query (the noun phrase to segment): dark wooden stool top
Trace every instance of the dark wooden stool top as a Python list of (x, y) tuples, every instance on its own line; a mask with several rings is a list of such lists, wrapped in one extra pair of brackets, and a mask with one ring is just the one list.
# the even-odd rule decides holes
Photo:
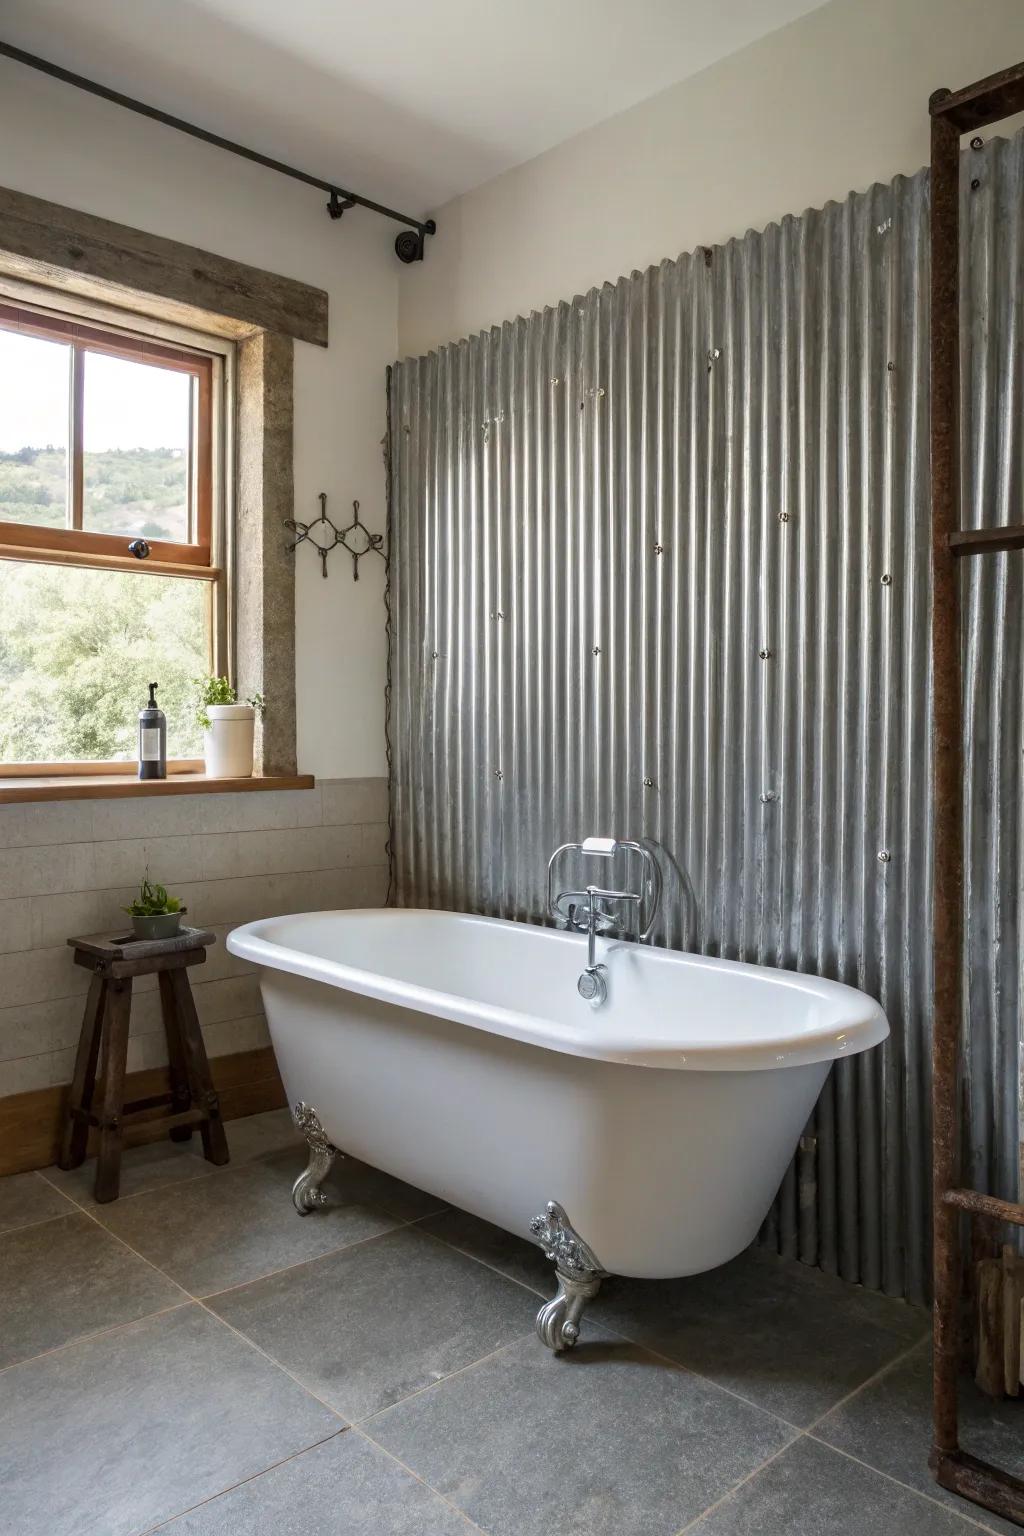
[[(80, 1166), (86, 1157), (90, 1127), (100, 1130), (95, 1199), (102, 1204), (118, 1198), (124, 1123), (160, 1107), (168, 1113), (149, 1121), (165, 1128), (174, 1141), (190, 1140), (194, 1128), (200, 1129), (205, 1157), (219, 1166), (230, 1160), (226, 1139), (188, 977), (188, 968), (205, 962), (207, 948), (217, 940), (209, 930), (183, 929), (175, 937), (163, 940), (137, 940), (129, 933), (98, 934), (69, 939), (76, 963), (92, 972), (62, 1137), (59, 1165), (66, 1170)], [(170, 1091), (124, 1104), (124, 1089), (133, 978), (157, 974), (169, 1062)]]

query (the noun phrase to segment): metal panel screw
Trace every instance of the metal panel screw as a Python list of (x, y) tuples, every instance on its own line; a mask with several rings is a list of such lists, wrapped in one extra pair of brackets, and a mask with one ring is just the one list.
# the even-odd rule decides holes
[(434, 660), (440, 659), (439, 658), (440, 653), (437, 650), (431, 651), (431, 658)]
[(890, 374), (895, 371), (895, 363), (891, 360), (887, 362), (887, 370)]
[(984, 146), (984, 141), (982, 137), (977, 135), (971, 138), (970, 145), (971, 149), (976, 150), (981, 150)]
[(495, 620), (502, 620), (505, 616), (503, 611), (499, 610), (491, 612), (491, 618)]
[(653, 547), (653, 552), (657, 555), (661, 555), (664, 551), (664, 546), (659, 543), (655, 543)]
[(550, 385), (554, 387), (559, 385), (561, 381), (559, 377), (552, 377), (549, 381)]
[(878, 852), (877, 857), (878, 862), (885, 865), (891, 861), (891, 855), (890, 851), (886, 849), (883, 849)]
[(970, 185), (972, 190), (977, 190), (981, 187), (981, 182), (979, 178), (972, 178)]
[(884, 573), (881, 577), (881, 584), (884, 586), (891, 586), (893, 579), (891, 573)]
[(650, 788), (654, 786), (654, 781), (651, 777), (645, 776), (642, 781), (644, 788)]
[(780, 524), (787, 524), (790, 520), (790, 514), (786, 512), (780, 512), (778, 515), (778, 520)]
[(769, 648), (764, 648), (759, 651), (759, 658), (766, 661), (772, 657), (772, 652)]
[(772, 791), (766, 791), (760, 795), (759, 799), (762, 804), (767, 804), (775, 802), (778, 800), (778, 796), (776, 792)]
[(494, 775), (496, 779), (501, 780), (503, 779), (503, 771), (500, 769), (494, 769)]
[(710, 373), (715, 362), (719, 360), (721, 356), (721, 349), (717, 347), (712, 347), (707, 352), (707, 360), (708, 372)]
[(600, 654), (600, 647), (596, 645), (593, 648), (593, 654), (596, 656)]

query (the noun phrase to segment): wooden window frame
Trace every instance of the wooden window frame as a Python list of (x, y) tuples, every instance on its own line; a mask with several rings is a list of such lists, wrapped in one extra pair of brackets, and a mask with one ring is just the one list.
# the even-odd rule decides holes
[[(213, 557), (225, 555), (225, 537), (214, 517), (214, 432), (215, 382), (223, 377), (222, 356), (155, 339), (141, 332), (114, 330), (72, 317), (22, 307), (0, 296), (0, 329), (70, 344), (72, 377), (69, 390), (68, 501), (73, 527), (52, 528), (0, 519), (0, 560), (130, 572), (134, 576), (177, 577), (208, 582), (212, 670), (223, 671), (227, 666), (226, 604), (220, 589), (226, 571)], [(191, 375), (196, 381), (193, 452), (189, 457), (189, 522), (196, 535), (192, 542), (145, 539), (151, 553), (143, 560), (129, 553), (127, 546), (137, 535), (93, 532), (82, 527), (84, 507), (84, 446), (83, 442), (84, 358), (89, 351)], [(83, 785), (110, 784), (129, 775), (134, 778), (135, 759), (99, 761), (0, 763), (0, 801), (22, 795), (2, 788), (4, 784), (78, 781)], [(167, 758), (167, 774), (181, 783), (204, 776), (203, 759)], [(64, 788), (59, 793), (73, 796), (79, 792)]]
[[(76, 320), (52, 317), (0, 301), (0, 329), (71, 345), (72, 377), (70, 406), (68, 503), (73, 526), (56, 529), (0, 519), (0, 558), (129, 570), (141, 574), (189, 577), (217, 582), (223, 573), (213, 562), (213, 357), (137, 335), (108, 331)], [(195, 542), (147, 540), (151, 554), (141, 561), (127, 551), (135, 535), (94, 532), (83, 528), (83, 380), (85, 355), (92, 352), (188, 374), (197, 381), (194, 468), (190, 454), (190, 521), (194, 512)]]

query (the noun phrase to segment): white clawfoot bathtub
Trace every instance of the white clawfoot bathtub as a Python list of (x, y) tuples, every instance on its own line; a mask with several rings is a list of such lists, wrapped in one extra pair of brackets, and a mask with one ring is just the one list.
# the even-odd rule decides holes
[(600, 938), (598, 945), (609, 983), (607, 1001), (596, 1009), (576, 994), (587, 941), (577, 935), (520, 923), (433, 911), (383, 909), (314, 913), (259, 920), (232, 932), (228, 950), (257, 965), (273, 1044), (291, 1104), (301, 1103), (313, 1155), (299, 1207), (316, 1205), (319, 1182), (335, 1146), (519, 1235), (534, 1234), (557, 1263), (560, 1285), (552, 1348), (573, 1342), (579, 1313), (604, 1272), (654, 1278), (686, 1275), (719, 1266), (755, 1239), (834, 1059), (865, 1050), (886, 1038), (889, 1026), (877, 1002), (853, 988), (811, 976)]

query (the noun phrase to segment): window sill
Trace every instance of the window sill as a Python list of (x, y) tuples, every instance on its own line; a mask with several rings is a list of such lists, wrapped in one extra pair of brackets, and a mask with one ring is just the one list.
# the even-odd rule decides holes
[(79, 799), (95, 799), (186, 794), (308, 789), (315, 786), (313, 775), (300, 775), (234, 778), (212, 778), (202, 773), (176, 773), (163, 780), (140, 780), (134, 775), (57, 776), (0, 778), (0, 804)]

